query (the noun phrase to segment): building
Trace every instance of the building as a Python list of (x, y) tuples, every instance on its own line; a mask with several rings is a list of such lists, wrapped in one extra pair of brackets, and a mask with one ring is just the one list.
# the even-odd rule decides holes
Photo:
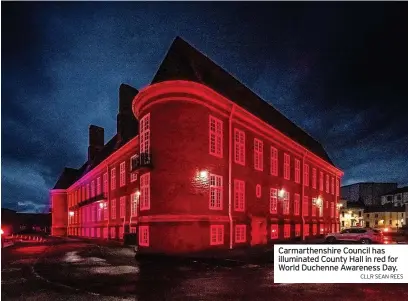
[(18, 233), (23, 232), (39, 232), (50, 233), (51, 225), (51, 214), (47, 213), (19, 213), (13, 210), (2, 208), (1, 211), (1, 228), (5, 235), (9, 235)]
[(398, 188), (385, 194), (381, 196), (381, 204), (383, 205), (388, 204), (401, 205), (408, 204), (408, 185), (404, 187)]
[(336, 168), (320, 143), (315, 140), (220, 67), (180, 38), (175, 39), (150, 85), (139, 91), (128, 86), (121, 86), (119, 96), (118, 133), (105, 145), (102, 128), (90, 126), (88, 161), (79, 169), (66, 168), (50, 193), (53, 210), (53, 234), (120, 239), (127, 232), (138, 232), (140, 252), (179, 253), (210, 249), (224, 249), (272, 243), (283, 240), (300, 239), (339, 229), (337, 204), (342, 171)]
[(405, 206), (383, 205), (385, 206), (368, 207), (365, 211), (364, 216), (365, 226), (370, 227), (377, 228), (388, 231), (393, 232), (406, 225), (406, 210)]
[(343, 201), (341, 202), (340, 213), (340, 229), (342, 230), (346, 228), (355, 227), (363, 227), (364, 225), (364, 213), (365, 207), (363, 203), (357, 202), (351, 202)]
[(397, 188), (397, 183), (357, 183), (341, 187), (341, 198), (346, 200), (349, 202), (361, 202), (368, 206), (377, 206), (381, 204), (381, 196)]

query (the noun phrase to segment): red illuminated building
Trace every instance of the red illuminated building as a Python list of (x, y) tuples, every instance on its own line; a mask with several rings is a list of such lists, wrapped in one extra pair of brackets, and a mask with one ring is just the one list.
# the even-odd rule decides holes
[(209, 59), (178, 37), (172, 45), (150, 85), (139, 91), (125, 85), (120, 86), (117, 134), (105, 145), (103, 128), (90, 126), (88, 160), (80, 169), (65, 169), (51, 193), (53, 234), (112, 239), (122, 239), (125, 232), (138, 232), (140, 251), (170, 253), (198, 251), (213, 248), (234, 248), (316, 236), (339, 228), (338, 212), (339, 188), (342, 171), (336, 168), (321, 145), (270, 105)]

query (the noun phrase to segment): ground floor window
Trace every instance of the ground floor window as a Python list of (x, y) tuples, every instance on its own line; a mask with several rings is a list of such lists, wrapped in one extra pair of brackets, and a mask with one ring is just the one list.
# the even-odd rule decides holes
[(101, 237), (101, 230), (98, 226), (97, 230), (97, 234), (96, 237), (99, 238)]
[(324, 234), (324, 224), (320, 224), (320, 234)]
[(91, 228), (91, 236), (92, 238), (95, 237), (95, 229), (93, 228)]
[(284, 227), (284, 238), (290, 238), (291, 234), (290, 236), (291, 227), (290, 224), (285, 224)]
[(141, 246), (145, 246), (145, 247), (149, 246), (149, 226), (139, 226), (139, 245)]
[(210, 228), (210, 244), (213, 245), (220, 245), (224, 243), (224, 225), (211, 225)]
[(111, 227), (110, 230), (110, 238), (112, 239), (116, 239), (116, 231), (115, 227)]
[(317, 235), (317, 224), (313, 224), (313, 235)]
[(301, 226), (300, 224), (296, 224), (295, 227), (295, 237), (299, 237), (300, 235), (301, 230)]
[(235, 228), (235, 242), (237, 243), (241, 243), (246, 242), (246, 225), (236, 225)]
[(309, 230), (310, 226), (309, 224), (305, 224), (304, 227), (303, 231), (304, 229), (304, 234), (305, 238), (307, 236), (309, 236), (310, 232)]
[(124, 233), (124, 228), (121, 226), (119, 229), (119, 239), (123, 239)]
[(137, 227), (130, 227), (130, 233), (137, 233)]
[(272, 224), (271, 227), (271, 239), (278, 239), (278, 235), (279, 233), (278, 229), (278, 225), (276, 224)]
[(108, 238), (108, 228), (106, 227), (104, 228), (103, 229), (103, 238), (106, 239)]
[(331, 232), (336, 232), (336, 224), (332, 224)]

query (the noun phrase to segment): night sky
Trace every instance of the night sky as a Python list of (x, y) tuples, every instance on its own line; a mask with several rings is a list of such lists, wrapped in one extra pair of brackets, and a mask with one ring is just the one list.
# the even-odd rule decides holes
[(365, 181), (397, 182), (401, 185), (408, 185), (408, 3), (349, 3), (275, 3), (208, 3), (151, 3), (123, 2), (119, 3), (95, 2), (16, 3), (2, 2), (2, 68), (1, 95), (2, 207), (24, 211), (42, 211), (48, 209), (49, 193), (65, 166), (78, 168), (86, 161), (89, 124), (96, 124), (105, 128), (105, 142), (115, 134), (119, 84), (127, 83), (139, 90), (149, 83), (174, 38), (179, 35), (212, 59), (322, 143), (335, 164), (345, 172), (343, 184)]

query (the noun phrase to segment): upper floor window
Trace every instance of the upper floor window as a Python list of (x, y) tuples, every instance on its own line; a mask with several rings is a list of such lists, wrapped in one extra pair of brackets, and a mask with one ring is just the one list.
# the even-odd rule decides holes
[(271, 188), (270, 191), (270, 213), (272, 214), (276, 214), (277, 212), (277, 189), (275, 188)]
[(296, 159), (295, 160), (295, 181), (296, 183), (300, 183), (300, 160)]
[(216, 118), (210, 115), (209, 120), (209, 153), (214, 156), (222, 158), (223, 156), (223, 124), (221, 120)]
[(245, 165), (245, 132), (238, 129), (234, 129), (234, 149), (235, 151), (234, 162), (243, 165)]
[(323, 184), (324, 180), (323, 177), (323, 173), (324, 172), (320, 171), (319, 176), (319, 190), (322, 191), (323, 191), (324, 187), (323, 186), (324, 182)]
[(304, 184), (307, 188), (309, 185), (309, 166), (308, 164), (304, 164)]
[(150, 154), (150, 113), (141, 118), (140, 123), (140, 134), (139, 132), (140, 152), (141, 154), (144, 153)]
[(260, 184), (257, 184), (256, 187), (256, 197), (259, 198), (261, 197), (262, 193), (262, 189)]
[(136, 193), (131, 194), (131, 205), (130, 203), (131, 209), (131, 216), (137, 216), (137, 208), (139, 196), (139, 195), (136, 191)]
[(330, 183), (330, 178), (328, 174), (326, 174), (326, 193), (330, 193), (330, 185), (329, 181)]
[(97, 185), (96, 194), (99, 195), (101, 194), (101, 177), (98, 177), (97, 180)]
[(300, 213), (300, 196), (299, 194), (295, 194), (294, 197), (294, 215), (299, 215)]
[(284, 179), (289, 180), (290, 180), (290, 155), (285, 153), (284, 156)]
[(222, 203), (223, 185), (222, 176), (211, 174), (210, 175), (210, 200), (209, 209), (223, 210), (221, 209), (223, 208)]
[(112, 168), (111, 171), (111, 190), (115, 190), (116, 188), (116, 168)]
[[(330, 210), (331, 208), (330, 214), (331, 218), (334, 218), (334, 213), (335, 215), (334, 208), (334, 202), (331, 202), (331, 206)], [(361, 213), (360, 211), (360, 215), (361, 217)]]
[(339, 179), (336, 179), (336, 196), (339, 196)]
[(130, 159), (129, 170), (130, 168), (130, 181), (133, 182), (137, 180), (137, 173), (133, 172), (132, 171), (132, 161), (133, 163), (136, 159), (137, 161), (138, 155), (133, 155)]
[(244, 211), (245, 209), (245, 182), (241, 180), (234, 180), (234, 210), (237, 211)]
[(104, 173), (103, 176), (103, 191), (105, 194), (106, 195), (108, 191), (108, 173)]
[(270, 150), (270, 156), (271, 162), (270, 161), (271, 168), (270, 166), (271, 170), (270, 171), (271, 175), (276, 176), (278, 176), (278, 151), (275, 147), (271, 147)]
[(86, 198), (89, 199), (90, 197), (90, 184), (87, 184), (86, 188), (87, 188), (86, 194)]
[(116, 219), (116, 199), (112, 199), (111, 202), (111, 219), (114, 219), (112, 220)]
[(308, 216), (309, 214), (309, 201), (308, 196), (304, 196), (303, 199), (303, 216)]
[(312, 216), (316, 216), (317, 208), (316, 203), (315, 205), (316, 201), (316, 198), (312, 198)]
[(149, 210), (150, 208), (150, 173), (147, 173), (140, 176), (140, 210)]
[(82, 192), (82, 201), (86, 200), (86, 194), (85, 190), (86, 190), (85, 186), (82, 186), (82, 190), (81, 188)]
[(283, 202), (283, 214), (287, 214), (286, 215), (290, 213), (290, 194), (289, 192), (285, 192)]
[(316, 168), (312, 168), (312, 188), (315, 189), (317, 188), (317, 173)]
[(123, 196), (119, 198), (121, 199), (120, 200), (119, 217), (121, 218), (125, 218), (126, 212), (126, 198), (127, 197)]
[(211, 225), (210, 228), (210, 244), (213, 245), (219, 245), (224, 243), (224, 225)]
[(124, 186), (126, 183), (126, 176), (125, 161), (121, 163), (120, 164), (120, 187)]
[(108, 207), (106, 202), (104, 203), (103, 204), (103, 212), (104, 220), (108, 220)]
[(93, 180), (91, 183), (91, 197), (94, 197), (95, 195), (95, 183)]
[(263, 141), (260, 140), (256, 138), (254, 140), (254, 166), (255, 170), (263, 171)]
[(102, 217), (102, 211), (103, 207), (99, 206), (99, 203), (97, 206), (97, 221), (101, 221)]
[(334, 177), (331, 177), (331, 194), (334, 195)]

